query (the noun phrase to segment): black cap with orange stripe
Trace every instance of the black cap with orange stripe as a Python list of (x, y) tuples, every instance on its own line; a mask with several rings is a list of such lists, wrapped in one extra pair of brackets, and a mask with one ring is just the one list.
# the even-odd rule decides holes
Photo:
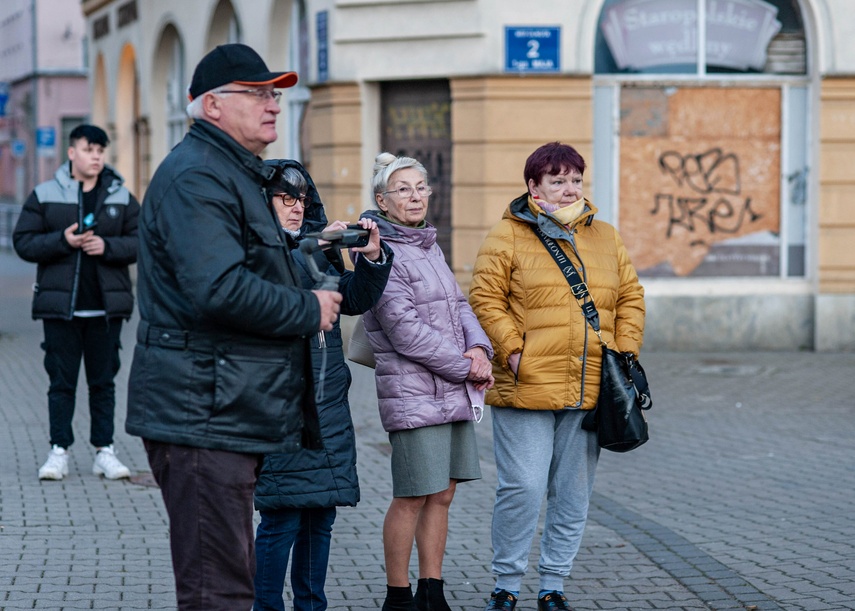
[(226, 84), (234, 82), (243, 85), (264, 85), (273, 84), (274, 88), (286, 88), (294, 86), (298, 80), (298, 75), (294, 72), (271, 72), (259, 54), (249, 46), (237, 42), (218, 46), (202, 58), (195, 69), (188, 93), (191, 101), (200, 95)]

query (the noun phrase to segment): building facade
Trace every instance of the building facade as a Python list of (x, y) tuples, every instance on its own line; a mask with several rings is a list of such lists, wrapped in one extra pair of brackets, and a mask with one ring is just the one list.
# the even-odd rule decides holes
[(5, 213), (20, 205), (36, 184), (51, 177), (59, 164), (65, 160), (69, 132), (75, 125), (88, 119), (90, 110), (87, 53), (85, 49), (86, 25), (79, 4), (65, 0), (6, 0), (0, 4), (0, 201), (4, 214), (0, 214), (0, 237), (7, 238)]
[(240, 41), (257, 49), (273, 69), (298, 71), (301, 84), (285, 93), (279, 139), (264, 154), (301, 159), (313, 174), (331, 218), (353, 219), (373, 202), (368, 186), (374, 157), (381, 149), (414, 156), (426, 163), (434, 190), (428, 219), (439, 227), (441, 246), (465, 287), (481, 240), (511, 200), (525, 190), (522, 175), (525, 159), (539, 145), (556, 139), (576, 146), (587, 160), (586, 195), (599, 209), (599, 216), (617, 225), (646, 288), (649, 308), (646, 347), (679, 350), (780, 349), (855, 350), (855, 250), (847, 247), (855, 234), (855, 176), (846, 169), (855, 152), (855, 7), (850, 0), (547, 0), (530, 4), (507, 0), (193, 0), (83, 0), (87, 25), (94, 121), (110, 126), (115, 164), (142, 194), (153, 170), (186, 130), (186, 88), (197, 60), (219, 43)]

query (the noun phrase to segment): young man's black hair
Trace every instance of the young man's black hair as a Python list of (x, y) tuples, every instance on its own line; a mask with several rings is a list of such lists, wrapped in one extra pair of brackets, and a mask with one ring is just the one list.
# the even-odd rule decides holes
[(69, 145), (74, 146), (78, 139), (86, 139), (89, 143), (99, 145), (106, 148), (110, 142), (106, 132), (99, 127), (88, 124), (81, 124), (74, 128), (69, 135)]

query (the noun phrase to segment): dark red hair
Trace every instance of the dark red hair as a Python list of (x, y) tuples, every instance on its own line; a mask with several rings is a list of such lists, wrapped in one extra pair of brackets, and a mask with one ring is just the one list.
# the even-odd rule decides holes
[(573, 147), (556, 141), (542, 145), (529, 156), (525, 164), (524, 175), (526, 185), (528, 189), (529, 180), (533, 180), (535, 184), (539, 184), (544, 176), (548, 174), (559, 174), (563, 171), (577, 170), (580, 174), (584, 174), (586, 166), (584, 159)]

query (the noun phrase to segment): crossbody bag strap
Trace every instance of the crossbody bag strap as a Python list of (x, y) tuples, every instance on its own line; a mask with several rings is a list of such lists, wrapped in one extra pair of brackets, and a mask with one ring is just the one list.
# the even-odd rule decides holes
[(602, 343), (604, 343), (601, 335), (598, 312), (592, 299), (587, 285), (575, 268), (571, 261), (563, 251), (558, 243), (542, 231), (539, 226), (535, 226), (534, 231), (556, 263), (570, 286), (571, 292), (579, 305), (586, 319)]

